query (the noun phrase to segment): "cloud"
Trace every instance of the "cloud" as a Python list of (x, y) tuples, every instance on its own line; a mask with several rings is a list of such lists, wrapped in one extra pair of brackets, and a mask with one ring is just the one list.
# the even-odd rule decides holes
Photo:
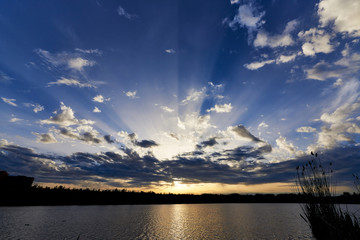
[(43, 111), (45, 109), (44, 106), (41, 105), (36, 103), (35, 104), (31, 103), (24, 103), (22, 104), (26, 107), (30, 107), (28, 108), (32, 107), (34, 112), (36, 113), (39, 112)]
[(105, 135), (104, 138), (105, 141), (110, 144), (115, 143), (115, 140), (112, 139), (110, 135)]
[(94, 113), (100, 113), (102, 111), (100, 109), (95, 106), (93, 110)]
[(194, 112), (195, 113), (187, 114), (181, 120), (178, 116), (178, 121), (177, 126), (181, 129), (185, 130), (185, 129), (193, 133), (203, 134), (206, 130), (213, 128), (217, 128), (209, 122), (211, 118), (210, 115), (199, 115), (198, 113)]
[(0, 83), (8, 83), (12, 81), (13, 80), (15, 79), (11, 77), (10, 77), (7, 75), (2, 71), (0, 71)]
[(32, 133), (39, 137), (38, 138), (37, 141), (40, 142), (48, 144), (53, 143), (57, 143), (57, 141), (54, 136), (50, 133), (46, 133), (42, 134), (38, 133)]
[(119, 5), (117, 9), (117, 13), (121, 16), (122, 16), (130, 20), (138, 17), (137, 15), (128, 13), (123, 7)]
[(6, 103), (12, 106), (17, 107), (17, 104), (15, 103), (16, 99), (10, 99), (3, 97), (0, 98)]
[(87, 66), (94, 66), (96, 62), (92, 61), (79, 57), (76, 58), (73, 58), (68, 60), (68, 67), (72, 69), (78, 70), (79, 71), (83, 71), (83, 68)]
[(127, 97), (131, 98), (129, 99), (133, 99), (140, 98), (136, 95), (137, 93), (137, 91), (129, 91), (125, 93)]
[(96, 123), (93, 121), (84, 119), (80, 120), (76, 118), (75, 117), (74, 112), (71, 108), (66, 106), (62, 101), (60, 106), (61, 112), (56, 114), (55, 116), (48, 118), (50, 119), (42, 120), (39, 122), (42, 124), (52, 124), (62, 126), (81, 125), (86, 125), (91, 124), (89, 125)]
[(323, 124), (322, 128), (318, 135), (317, 145), (310, 146), (310, 148), (315, 149), (319, 147), (327, 149), (330, 149), (338, 146), (339, 143), (345, 142), (348, 144), (354, 144), (355, 142), (356, 135), (360, 133), (360, 127), (357, 122), (356, 117), (360, 109), (360, 96), (359, 92), (360, 86), (359, 82), (355, 80), (347, 82), (339, 88), (337, 96), (333, 98), (333, 103), (334, 111), (329, 110), (323, 113), (320, 118)]
[(44, 61), (44, 62), (48, 64), (50, 69), (51, 68), (64, 67), (71, 70), (75, 70), (81, 72), (82, 72), (84, 67), (90, 67), (95, 65), (96, 63), (95, 61), (87, 59), (82, 56), (83, 55), (81, 51), (78, 51), (74, 53), (66, 52), (62, 52), (53, 54), (48, 51), (41, 49), (36, 49), (35, 51)]
[(108, 98), (104, 98), (102, 95), (98, 95), (94, 97), (92, 101), (102, 103), (106, 101), (110, 101), (112, 99)]
[(258, 125), (258, 129), (264, 128), (268, 128), (270, 126), (264, 122), (262, 122)]
[(335, 81), (337, 82), (334, 82), (333, 86), (336, 87), (342, 86), (344, 83), (342, 79), (340, 78), (339, 78)]
[(232, 28), (236, 27), (236, 25), (240, 25), (241, 27), (245, 27), (249, 29), (254, 29), (258, 28), (266, 22), (261, 18), (265, 15), (265, 12), (258, 12), (258, 10), (252, 5), (254, 4), (249, 4), (247, 5), (240, 5), (237, 11), (237, 13), (234, 17), (232, 21), (228, 21), (228, 25)]
[(239, 136), (245, 138), (246, 138), (254, 142), (261, 142), (263, 141), (253, 135), (242, 125), (239, 125), (229, 128)]
[(323, 30), (321, 29), (312, 28), (307, 31), (302, 31), (298, 33), (298, 37), (305, 42), (302, 46), (302, 51), (305, 56), (314, 56), (318, 53), (326, 53), (326, 54), (331, 52), (334, 51), (334, 46), (330, 44), (331, 35), (330, 35)]
[(356, 52), (343, 56), (341, 59), (333, 63), (329, 63), (322, 60), (313, 67), (305, 70), (308, 79), (313, 79), (322, 81), (331, 78), (351, 78), (357, 76), (360, 69), (360, 54)]
[(230, 0), (230, 3), (233, 4), (237, 4), (241, 1), (239, 0)]
[(227, 113), (231, 112), (232, 108), (231, 103), (227, 104), (225, 104), (221, 105), (217, 104), (213, 107), (209, 109), (205, 110), (208, 112), (212, 112), (213, 111), (217, 113)]
[(272, 48), (289, 46), (294, 44), (294, 40), (292, 38), (290, 34), (296, 27), (299, 23), (295, 20), (291, 20), (293, 21), (288, 22), (282, 34), (276, 35), (270, 35), (266, 32), (264, 30), (260, 30), (257, 34), (257, 35), (254, 41), (254, 46), (257, 47), (265, 47), (267, 46)]
[(280, 55), (276, 60), (276, 64), (284, 63), (288, 63), (289, 62), (294, 61), (297, 56), (297, 54), (295, 53), (291, 55)]
[(321, 27), (325, 27), (329, 25), (333, 24), (334, 30), (341, 33), (347, 34), (352, 37), (360, 37), (360, 14), (359, 16), (360, 9), (360, 5), (358, 0), (321, 0), (318, 5), (318, 11), (319, 19)]
[(8, 121), (14, 123), (16, 122), (23, 121), (23, 119), (15, 118), (16, 117), (12, 118)]
[(159, 145), (154, 141), (152, 140), (145, 140), (139, 141), (135, 140), (133, 141), (134, 145), (144, 148), (149, 148), (154, 147)]
[(165, 52), (170, 54), (174, 54), (177, 52), (173, 49), (166, 49)]
[[(86, 153), (80, 152), (69, 155), (39, 154), (32, 149), (13, 145), (4, 140), (0, 140), (0, 149), (0, 169), (5, 169), (15, 175), (23, 175), (34, 176), (37, 182), (83, 184), (83, 181), (94, 184), (101, 179), (107, 186), (122, 187), (140, 187), (173, 182), (174, 179), (180, 179), (184, 183), (190, 184), (195, 183), (211, 183), (234, 184), (238, 183), (255, 184), (277, 182), (293, 182), (296, 172), (296, 167), (304, 164), (309, 160), (308, 156), (301, 155), (279, 162), (262, 161), (272, 150), (271, 146), (266, 144), (259, 147), (242, 146), (232, 149), (221, 151), (211, 157), (196, 155), (196, 153), (178, 156), (171, 160), (160, 160), (150, 155), (141, 156), (134, 150), (127, 148), (121, 148), (122, 154), (113, 152)], [(360, 164), (357, 160), (360, 156), (358, 146), (345, 146), (324, 150), (321, 155), (327, 162), (332, 162), (336, 170), (333, 177), (339, 180), (338, 184), (353, 184), (346, 181), (351, 174), (360, 171)], [(291, 144), (287, 143), (285, 138), (281, 138), (284, 151), (293, 151)]]
[(282, 136), (280, 136), (280, 137), (276, 139), (276, 143), (280, 151), (285, 151), (290, 154), (293, 155), (301, 155), (302, 153), (301, 151), (297, 151), (296, 147), (290, 142), (288, 142), (286, 138)]
[(187, 104), (191, 102), (196, 102), (205, 97), (205, 93), (206, 89), (204, 86), (200, 91), (195, 91), (197, 90), (192, 89), (188, 95), (185, 99), (183, 99), (181, 103), (183, 104)]
[(85, 87), (94, 88), (96, 88), (96, 86), (89, 83), (82, 83), (79, 81), (75, 79), (70, 79), (62, 77), (61, 78), (54, 82), (50, 82), (49, 81), (48, 86), (55, 85), (59, 85), (76, 86), (81, 88)]
[(244, 64), (244, 67), (250, 70), (256, 70), (263, 67), (264, 66), (268, 64), (271, 64), (275, 62), (275, 60), (264, 60), (266, 61), (255, 62), (248, 64)]
[(165, 106), (160, 106), (160, 107), (163, 111), (168, 112), (170, 113), (175, 111), (175, 110), (169, 107)]
[(94, 143), (96, 144), (101, 143), (101, 139), (98, 137), (99, 133), (94, 129), (90, 126), (80, 126), (75, 129), (67, 127), (60, 128), (59, 133), (66, 137), (71, 138), (77, 140), (83, 141), (87, 143)]
[(316, 128), (311, 127), (307, 126), (302, 126), (304, 127), (301, 127), (297, 129), (296, 128), (296, 132), (305, 133), (309, 133), (316, 132)]
[(205, 141), (203, 141), (197, 146), (200, 148), (212, 147), (213, 146), (219, 143), (216, 141), (216, 137), (213, 137)]
[(80, 53), (93, 54), (102, 55), (102, 51), (97, 49), (85, 49), (75, 48), (75, 51), (82, 52)]

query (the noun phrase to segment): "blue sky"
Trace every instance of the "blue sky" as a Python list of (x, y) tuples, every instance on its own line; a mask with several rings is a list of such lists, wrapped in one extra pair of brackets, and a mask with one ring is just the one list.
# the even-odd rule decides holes
[(317, 152), (325, 162), (333, 162), (340, 189), (351, 190), (353, 173), (359, 173), (360, 95), (359, 71), (360, 67), (360, 3), (356, 0), (333, 0), (311, 1), (290, 0), (256, 1), (252, 0), (206, 1), (175, 0), (167, 1), (2, 1), (0, 9), (0, 115), (0, 168), (14, 175), (33, 175), (37, 183), (51, 186), (59, 184), (78, 187), (103, 188), (122, 188), (174, 192), (290, 192), (297, 166), (310, 159), (309, 152)]

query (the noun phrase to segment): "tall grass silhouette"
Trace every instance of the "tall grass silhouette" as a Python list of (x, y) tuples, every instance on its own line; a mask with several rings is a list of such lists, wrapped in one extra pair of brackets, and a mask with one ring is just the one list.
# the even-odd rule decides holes
[(333, 196), (335, 196), (335, 186), (333, 182), (333, 177), (332, 162), (326, 167), (322, 165), (322, 161), (318, 155), (311, 152), (312, 159), (304, 165), (297, 167), (297, 190), (304, 195), (305, 202), (301, 205), (303, 213), (301, 216), (309, 225), (315, 238), (320, 240), (355, 239), (360, 239), (360, 230), (359, 219), (353, 214), (345, 210), (341, 209), (341, 207), (333, 202)]

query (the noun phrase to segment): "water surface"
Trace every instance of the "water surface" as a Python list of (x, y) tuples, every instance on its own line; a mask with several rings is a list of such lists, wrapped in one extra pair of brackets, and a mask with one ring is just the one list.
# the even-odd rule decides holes
[(171, 205), (128, 205), (106, 206), (47, 206), (25, 207), (0, 207), (0, 239), (77, 239), (79, 235), (81, 239), (204, 239), (312, 239), (311, 230), (300, 216), (301, 210), (299, 204), (175, 204)]

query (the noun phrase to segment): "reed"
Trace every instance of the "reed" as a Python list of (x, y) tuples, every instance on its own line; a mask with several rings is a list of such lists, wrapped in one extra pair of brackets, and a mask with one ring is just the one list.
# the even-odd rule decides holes
[(360, 230), (359, 219), (353, 214), (344, 210), (338, 205), (333, 202), (333, 196), (335, 196), (335, 186), (333, 182), (333, 172), (331, 163), (326, 167), (322, 165), (322, 161), (317, 154), (311, 153), (313, 158), (304, 165), (297, 167), (297, 188), (298, 192), (303, 194), (305, 201), (306, 202), (301, 205), (303, 213), (301, 216), (309, 225), (315, 238), (321, 240), (350, 239), (360, 239)]

